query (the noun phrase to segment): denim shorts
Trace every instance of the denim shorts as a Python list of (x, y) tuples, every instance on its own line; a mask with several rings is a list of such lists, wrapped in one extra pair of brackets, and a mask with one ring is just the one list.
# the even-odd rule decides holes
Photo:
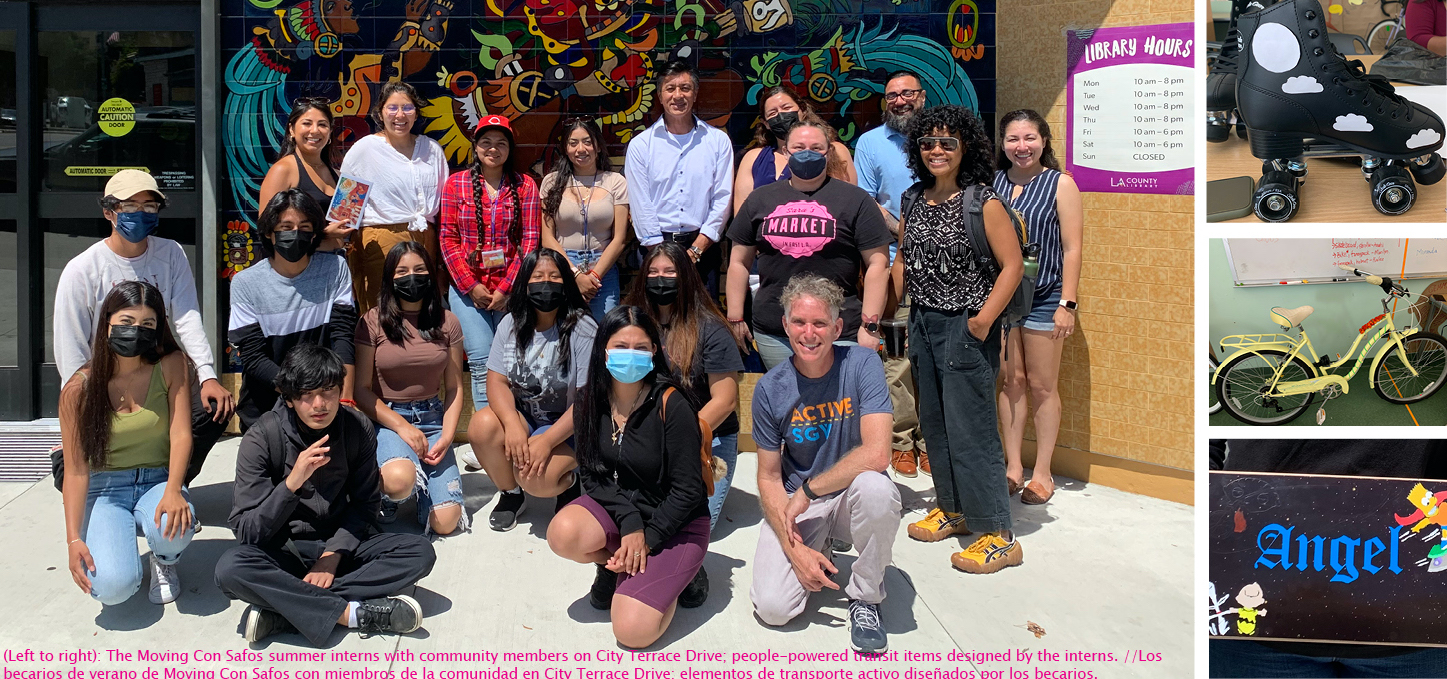
[(1037, 291), (1031, 311), (1025, 318), (1017, 322), (1014, 327), (1023, 325), (1025, 329), (1037, 331), (1054, 331), (1054, 315), (1059, 306), (1062, 295), (1062, 289), (1061, 285), (1057, 285), (1042, 298), (1041, 291)]
[[(405, 458), (412, 462), (416, 473), (414, 492), (417, 497), (417, 519), (430, 535), (431, 527), (428, 518), (435, 508), (451, 505), (464, 505), (464, 499), (460, 484), (460, 472), (451, 446), (436, 465), (424, 463), (412, 448), (396, 433), (382, 426), (377, 426), (377, 458), (379, 468), (394, 459)], [(429, 446), (435, 444), (441, 435), (444, 409), (439, 398), (411, 402), (387, 402), (387, 406), (426, 435)], [(458, 527), (461, 532), (467, 529), (468, 517), (464, 507)]]

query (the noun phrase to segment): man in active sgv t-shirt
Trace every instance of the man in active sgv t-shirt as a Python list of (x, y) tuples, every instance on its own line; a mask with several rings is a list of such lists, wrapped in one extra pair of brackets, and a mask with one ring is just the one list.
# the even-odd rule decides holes
[(785, 329), (794, 355), (767, 373), (756, 385), (753, 404), (753, 436), (758, 448), (758, 484), (766, 527), (760, 531), (750, 595), (757, 614), (766, 625), (781, 626), (804, 611), (810, 592), (840, 588), (830, 577), (836, 572), (829, 547), (833, 538), (855, 543), (859, 552), (845, 591), (850, 600), (851, 641), (856, 652), (877, 654), (887, 649), (887, 638), (878, 613), (884, 595), (883, 580), (900, 522), (901, 499), (896, 485), (884, 474), (890, 459), (893, 411), (882, 363), (876, 351), (855, 345), (835, 346), (845, 324), (839, 315), (844, 295), (839, 286), (816, 274), (800, 274), (789, 280), (781, 296)]

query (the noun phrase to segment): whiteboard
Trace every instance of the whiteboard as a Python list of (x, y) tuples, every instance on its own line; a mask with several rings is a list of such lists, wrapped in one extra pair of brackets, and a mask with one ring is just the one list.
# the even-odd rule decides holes
[(1338, 264), (1348, 264), (1369, 273), (1399, 278), (1447, 278), (1447, 239), (1330, 239), (1261, 238), (1257, 239), (1224, 239), (1222, 243), (1236, 286), (1247, 286), (1338, 282), (1354, 277), (1338, 268)]

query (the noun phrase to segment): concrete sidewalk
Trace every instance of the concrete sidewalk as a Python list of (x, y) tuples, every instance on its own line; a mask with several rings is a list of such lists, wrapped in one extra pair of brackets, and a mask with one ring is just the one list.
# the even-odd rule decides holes
[[(934, 489), (924, 476), (898, 480), (906, 509), (886, 583), (888, 597), (881, 609), (891, 649), (946, 653), (952, 649), (999, 652), (1014, 649), (1124, 653), (1160, 653), (1160, 663), (1062, 663), (1040, 667), (1091, 669), (1096, 677), (1189, 676), (1192, 672), (1193, 508), (1063, 478), (1050, 505), (1029, 508), (1012, 499), (1015, 529), (1024, 548), (1024, 564), (992, 575), (968, 575), (952, 569), (948, 557), (969, 543), (964, 537), (929, 545), (906, 538), (905, 526), (930, 508)], [(152, 606), (142, 591), (125, 604), (105, 609), (75, 588), (67, 568), (61, 500), (48, 478), (34, 484), (0, 484), (0, 578), (12, 583), (0, 605), (0, 649), (102, 649), (97, 669), (106, 666), (104, 649), (235, 651), (247, 647), (237, 632), (243, 605), (229, 600), (213, 585), (214, 562), (235, 540), (224, 524), (230, 508), (232, 471), (239, 438), (218, 444), (190, 493), (204, 527), (178, 566), (186, 591), (173, 606)], [(594, 611), (586, 601), (594, 569), (553, 556), (543, 539), (554, 501), (531, 499), (517, 528), (507, 534), (489, 531), (485, 523), (496, 489), (481, 472), (462, 474), (475, 531), (437, 540), (438, 567), (414, 589), (427, 617), (423, 629), (404, 637), (334, 633), (328, 648), (383, 653), (394, 651), (570, 651), (616, 649), (605, 612)], [(764, 627), (753, 615), (748, 596), (752, 560), (761, 524), (754, 477), (756, 457), (745, 452), (706, 562), (712, 585), (709, 601), (700, 609), (679, 610), (667, 634), (651, 651), (836, 651), (848, 648), (847, 602), (841, 590), (813, 595), (810, 611), (780, 630)], [(289, 634), (270, 638), (252, 649), (261, 652), (307, 650), (302, 636)], [(391, 530), (419, 532), (409, 500)], [(847, 552), (837, 557), (842, 584), (853, 556)], [(11, 668), (63, 667), (63, 663), (7, 664)], [(1031, 621), (1046, 631), (1041, 639), (1026, 628)], [(1006, 664), (979, 664), (978, 669), (1004, 670)], [(223, 665), (191, 662), (188, 669)]]

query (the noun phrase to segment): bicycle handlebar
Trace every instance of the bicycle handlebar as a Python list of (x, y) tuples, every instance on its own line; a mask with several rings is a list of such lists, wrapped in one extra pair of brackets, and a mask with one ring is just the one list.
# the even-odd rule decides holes
[(1408, 290), (1394, 282), (1391, 278), (1374, 275), (1360, 270), (1350, 265), (1344, 264), (1339, 264), (1338, 267), (1355, 275), (1361, 277), (1366, 281), (1372, 284), (1381, 287), (1387, 294), (1401, 293), (1406, 294)]

